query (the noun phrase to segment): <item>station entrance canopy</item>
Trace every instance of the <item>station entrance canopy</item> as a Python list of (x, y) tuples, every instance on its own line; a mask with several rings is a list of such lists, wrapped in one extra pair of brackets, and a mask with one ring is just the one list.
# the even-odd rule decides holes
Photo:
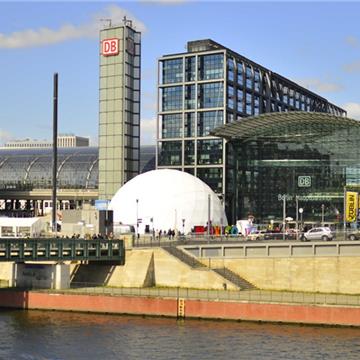
[(301, 201), (300, 206), (304, 206), (304, 216), (311, 221), (319, 221), (324, 218), (330, 222), (339, 222), (342, 216), (344, 188), (358, 187), (360, 183), (360, 150), (358, 145), (360, 138), (360, 121), (343, 117), (322, 113), (301, 112), (264, 113), (258, 116), (243, 118), (214, 129), (211, 134), (228, 140), (226, 151), (228, 158), (233, 159), (226, 174), (228, 182), (233, 184), (230, 192), (226, 195), (227, 201), (226, 206), (233, 219), (246, 218), (247, 214), (252, 214), (259, 220), (282, 218), (282, 200), (285, 196), (287, 200), (287, 216), (296, 218), (295, 202), (296, 196)]
[(253, 117), (243, 118), (215, 129), (211, 133), (211, 135), (222, 137), (229, 140), (250, 140), (256, 138), (269, 138), (282, 140), (289, 137), (296, 138), (313, 138), (324, 137), (340, 130), (347, 130), (353, 127), (357, 128), (360, 127), (360, 121), (344, 117), (336, 116), (324, 113), (306, 112), (285, 112), (281, 113), (277, 112), (275, 113), (268, 113)]

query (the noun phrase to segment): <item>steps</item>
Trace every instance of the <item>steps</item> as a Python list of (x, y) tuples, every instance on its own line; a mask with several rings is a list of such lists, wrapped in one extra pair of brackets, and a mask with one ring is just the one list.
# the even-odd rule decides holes
[(164, 246), (163, 249), (178, 259), (192, 268), (197, 269), (201, 268), (205, 268), (207, 267), (195, 258), (194, 257), (187, 254), (181, 250), (174, 246)]
[[(225, 279), (237, 286), (242, 290), (251, 290), (257, 288), (252, 284), (241, 277), (227, 268), (218, 268), (216, 269), (208, 269), (212, 270)], [(189, 255), (180, 249), (174, 246), (163, 247), (164, 250), (192, 268), (197, 269), (204, 269), (208, 267), (203, 264), (194, 257)]]
[(219, 268), (217, 269), (211, 269), (214, 271), (225, 279), (237, 286), (242, 290), (252, 290), (257, 288), (252, 284), (241, 277), (227, 268)]

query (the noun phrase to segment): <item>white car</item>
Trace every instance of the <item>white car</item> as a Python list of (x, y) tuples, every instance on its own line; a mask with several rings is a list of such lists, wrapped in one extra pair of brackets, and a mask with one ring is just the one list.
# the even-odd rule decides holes
[(246, 236), (246, 240), (264, 240), (265, 234), (267, 233), (266, 230), (257, 230), (251, 233)]
[(301, 240), (303, 241), (320, 240), (329, 241), (333, 240), (334, 236), (329, 227), (315, 227), (306, 232), (302, 235)]

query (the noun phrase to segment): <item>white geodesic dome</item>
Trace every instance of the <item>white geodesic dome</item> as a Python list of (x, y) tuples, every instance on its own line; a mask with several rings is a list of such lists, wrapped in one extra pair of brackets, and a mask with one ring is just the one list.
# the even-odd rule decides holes
[(137, 176), (128, 182), (118, 190), (111, 201), (109, 209), (113, 210), (114, 223), (131, 224), (136, 227), (137, 218), (139, 220), (139, 233), (144, 233), (146, 225), (149, 225), (149, 229), (166, 230), (171, 229), (188, 232), (196, 225), (206, 226), (208, 219), (208, 200), (210, 195), (210, 218), (212, 225), (227, 225), (227, 219), (221, 202), (216, 194), (212, 191), (210, 187), (201, 180), (190, 174), (176, 170), (166, 169), (154, 170)]

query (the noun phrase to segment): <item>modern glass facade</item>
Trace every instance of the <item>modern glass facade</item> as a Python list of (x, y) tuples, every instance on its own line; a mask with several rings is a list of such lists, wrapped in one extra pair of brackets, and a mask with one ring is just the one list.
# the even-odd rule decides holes
[(232, 220), (247, 218), (251, 213), (259, 223), (268, 223), (270, 219), (283, 219), (283, 197), (286, 197), (286, 215), (296, 219), (296, 196), (300, 207), (304, 209), (303, 216), (306, 221), (321, 222), (323, 210), (325, 222), (343, 222), (344, 188), (351, 189), (360, 187), (360, 150), (357, 144), (360, 137), (360, 122), (346, 118), (317, 113), (294, 112), (287, 114), (266, 114), (229, 124), (215, 130), (216, 134), (227, 138), (232, 149), (233, 155), (232, 193), (233, 197), (231, 212), (233, 216)]
[(211, 40), (201, 40), (188, 43), (188, 52), (181, 54), (167, 55), (159, 59), (158, 70), (157, 168), (174, 168), (194, 174), (204, 180), (225, 202), (226, 207), (230, 209), (233, 196), (233, 182), (234, 170), (232, 162), (232, 151), (226, 140), (212, 136), (212, 131), (219, 126), (264, 113), (301, 111), (330, 113), (339, 116), (346, 116), (346, 111), (330, 103), (325, 99)]
[(128, 21), (123, 26), (106, 28), (100, 31), (100, 49), (107, 50), (103, 42), (110, 41), (109, 49), (111, 49), (111, 41), (118, 41), (118, 53), (112, 54), (100, 53), (100, 79), (99, 118), (99, 199), (111, 199), (118, 189), (126, 182), (139, 173), (140, 120), (140, 78), (141, 34), (133, 29)]

